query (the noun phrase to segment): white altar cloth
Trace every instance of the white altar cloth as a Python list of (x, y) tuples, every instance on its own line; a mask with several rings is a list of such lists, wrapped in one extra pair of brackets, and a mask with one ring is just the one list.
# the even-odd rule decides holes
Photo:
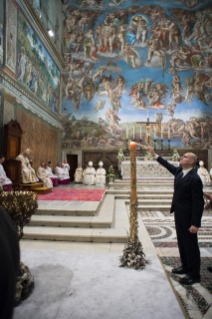
[[(167, 178), (169, 179), (174, 177), (169, 171), (156, 161), (138, 161), (136, 162), (137, 170), (137, 179), (148, 178), (152, 178), (156, 179)], [(130, 161), (123, 161), (121, 164), (121, 172), (122, 178), (123, 180), (130, 179)], [(169, 163), (177, 167), (179, 166), (179, 162), (169, 161)]]

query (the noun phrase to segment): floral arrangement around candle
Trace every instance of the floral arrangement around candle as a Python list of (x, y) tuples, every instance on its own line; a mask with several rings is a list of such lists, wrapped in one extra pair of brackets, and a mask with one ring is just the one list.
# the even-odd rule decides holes
[(114, 169), (112, 165), (109, 167), (109, 168), (108, 172), (107, 177), (110, 181), (115, 181), (113, 180), (117, 177), (116, 176), (114, 173)]
[(174, 148), (173, 151), (172, 159), (175, 161), (179, 160), (177, 159), (180, 158), (180, 156), (177, 150), (177, 149)]
[(122, 150), (123, 149), (119, 149), (117, 158), (121, 161), (123, 161), (125, 158), (124, 154)]

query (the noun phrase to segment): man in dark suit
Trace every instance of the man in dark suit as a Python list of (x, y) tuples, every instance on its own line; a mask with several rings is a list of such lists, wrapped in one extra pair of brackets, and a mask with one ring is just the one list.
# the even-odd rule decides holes
[(199, 227), (201, 227), (201, 220), (204, 208), (203, 187), (201, 180), (193, 168), (197, 159), (195, 154), (189, 153), (184, 154), (181, 158), (179, 167), (174, 166), (161, 157), (157, 155), (151, 147), (147, 147), (147, 149), (152, 155), (156, 157), (158, 162), (168, 170), (175, 176), (174, 183), (174, 191), (170, 213), (174, 212), (175, 218), (175, 224), (180, 255), (182, 266), (171, 271), (176, 274), (186, 274), (186, 276), (179, 279), (180, 283), (189, 285), (200, 282), (200, 250), (199, 250), (197, 234)]
[(1, 258), (0, 265), (0, 319), (11, 319), (13, 315), (13, 310), (15, 297), (16, 287), (16, 280), (18, 272), (20, 255), (19, 250), (19, 245), (17, 233), (13, 221), (3, 208), (0, 207), (0, 260)]

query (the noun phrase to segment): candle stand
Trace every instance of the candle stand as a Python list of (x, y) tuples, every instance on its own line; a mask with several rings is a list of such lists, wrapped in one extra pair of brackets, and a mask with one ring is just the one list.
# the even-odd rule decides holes
[(168, 139), (168, 150), (170, 150), (170, 139)]
[(130, 212), (130, 232), (127, 243), (123, 251), (123, 255), (120, 258), (120, 263), (121, 261), (120, 267), (135, 268), (133, 269), (139, 270), (143, 269), (147, 263), (151, 263), (143, 257), (145, 257), (141, 243), (138, 237), (138, 212), (137, 191), (136, 168), (136, 143), (131, 141), (130, 146), (130, 159), (131, 181), (131, 189)]
[(161, 139), (161, 150), (163, 150), (163, 139)]
[(128, 152), (128, 139), (126, 139), (126, 149)]
[(156, 150), (156, 139), (154, 139), (154, 150)]

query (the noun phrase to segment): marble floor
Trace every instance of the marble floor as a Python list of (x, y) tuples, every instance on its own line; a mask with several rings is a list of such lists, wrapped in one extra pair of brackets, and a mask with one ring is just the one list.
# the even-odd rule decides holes
[[(145, 185), (142, 181), (137, 184), (139, 215), (138, 213), (139, 229), (139, 236), (146, 254), (155, 256), (156, 260), (160, 259), (163, 269), (170, 281), (173, 290), (182, 310), (183, 317), (191, 319), (196, 319), (203, 318), (207, 319), (212, 318), (212, 275), (209, 274), (205, 265), (212, 263), (212, 211), (204, 212), (202, 223), (202, 227), (199, 233), (199, 241), (202, 259), (204, 267), (202, 271), (204, 279), (197, 289), (193, 286), (189, 289), (180, 285), (177, 278), (172, 278), (170, 270), (174, 263), (179, 263), (179, 255), (176, 238), (173, 216), (169, 214), (170, 201), (172, 197), (173, 189), (173, 185), (168, 181), (163, 181), (163, 186), (157, 184), (153, 185)], [(47, 203), (44, 201), (39, 201), (39, 207), (43, 220), (47, 223), (45, 227), (40, 228), (42, 232), (46, 232), (48, 223), (54, 223), (58, 216), (51, 218), (51, 216), (46, 216), (46, 211), (68, 209), (70, 216), (61, 216), (60, 222), (67, 222), (76, 227), (68, 229), (70, 235), (71, 229), (74, 234), (78, 234), (79, 241), (76, 242), (74, 235), (65, 238), (70, 240), (61, 239), (54, 241), (47, 237), (35, 240), (30, 237), (20, 241), (23, 258), (27, 258), (28, 254), (32, 254), (38, 250), (40, 253), (55, 252), (56, 255), (63, 252), (72, 253), (92, 253), (105, 255), (105, 258), (113, 258), (113, 255), (122, 253), (129, 228), (129, 213), (130, 193), (129, 182), (124, 181), (124, 183), (119, 181), (106, 187), (105, 199), (101, 203), (93, 202), (68, 202), (50, 201)], [(59, 187), (61, 188), (92, 189), (98, 189), (101, 187), (70, 184)], [(29, 232), (35, 232), (40, 222), (39, 215), (35, 215), (31, 226), (27, 226)], [(53, 232), (58, 231), (66, 232), (69, 224), (66, 227), (52, 228)], [(95, 211), (94, 216), (83, 216), (89, 209)], [(84, 221), (85, 225), (93, 228), (80, 228), (79, 219)], [(212, 193), (212, 188), (210, 187), (205, 191)], [(106, 218), (108, 224), (109, 228), (105, 228)], [(137, 318), (137, 314), (133, 312), (134, 316), (129, 318)], [(113, 319), (113, 313), (106, 319)], [(97, 227), (101, 224), (102, 228), (95, 228), (95, 222)], [(210, 283), (207, 285), (203, 284), (205, 280)], [(85, 236), (89, 232), (90, 240)], [(160, 315), (154, 318), (166, 318)], [(79, 216), (74, 216), (77, 211)]]

